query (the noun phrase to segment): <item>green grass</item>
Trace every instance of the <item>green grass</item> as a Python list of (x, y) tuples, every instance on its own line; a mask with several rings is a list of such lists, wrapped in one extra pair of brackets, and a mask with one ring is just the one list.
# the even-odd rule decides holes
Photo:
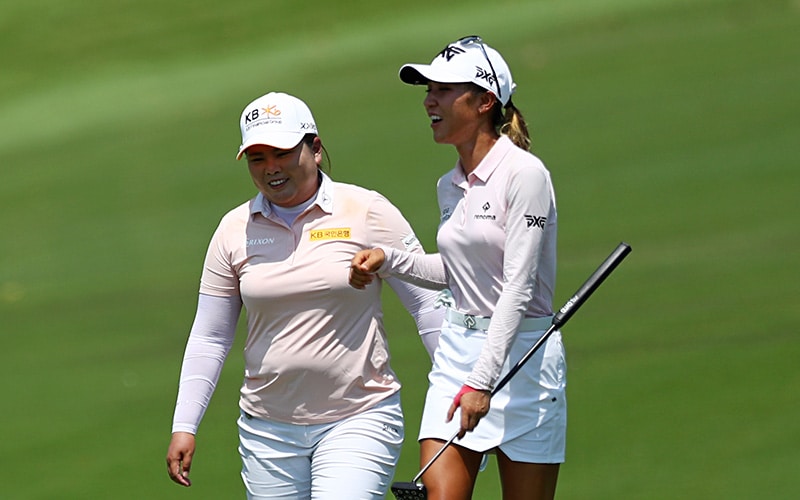
[[(247, 102), (271, 89), (292, 92), (310, 103), (332, 160), (334, 178), (381, 190), (401, 208), (431, 251), (437, 222), (434, 180), (455, 162), (455, 151), (432, 142), (421, 105), (423, 90), (402, 85), (396, 75), (402, 62), (427, 62), (446, 41), (477, 32), (507, 57), (520, 88), (513, 99), (529, 119), (536, 151), (552, 169), (560, 214), (558, 305), (569, 297), (620, 240), (630, 242), (634, 251), (564, 329), (569, 365), (569, 446), (558, 488), (558, 499), (789, 498), (795, 493), (800, 423), (797, 285), (797, 207), (800, 122), (800, 4), (795, 0), (614, 0), (461, 2), (457, 6), (410, 0), (400, 8), (375, 2), (214, 2), (9, 0), (0, 5), (0, 332), (2, 411), (0, 499), (166, 498), (242, 498), (235, 423), (243, 330), (201, 428), (191, 490), (180, 489), (167, 479), (164, 464), (182, 350), (193, 317), (200, 267), (207, 242), (221, 214), (255, 193), (243, 165), (235, 162), (239, 113)], [(425, 354), (396, 298), (387, 293), (386, 310), (394, 365), (403, 382), (408, 436), (396, 479), (409, 480), (418, 471), (416, 433), (426, 382)], [(475, 498), (500, 498), (493, 465), (480, 477)]]

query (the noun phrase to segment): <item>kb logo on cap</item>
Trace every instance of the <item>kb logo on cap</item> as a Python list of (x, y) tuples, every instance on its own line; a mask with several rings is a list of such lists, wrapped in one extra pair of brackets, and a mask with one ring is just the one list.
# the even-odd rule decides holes
[(250, 112), (245, 115), (245, 124), (250, 123), (262, 117), (267, 119), (277, 117), (281, 115), (281, 112), (276, 106), (272, 105), (262, 108), (258, 108), (254, 109)]

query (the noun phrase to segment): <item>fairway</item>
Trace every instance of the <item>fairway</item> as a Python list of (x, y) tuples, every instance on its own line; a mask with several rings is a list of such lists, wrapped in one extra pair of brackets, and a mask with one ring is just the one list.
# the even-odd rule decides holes
[[(235, 420), (242, 370), (243, 322), (200, 431), (189, 490), (170, 482), (164, 464), (183, 350), (195, 310), (200, 272), (208, 241), (222, 214), (256, 194), (244, 163), (236, 161), (239, 113), (250, 100), (271, 90), (290, 92), (309, 103), (331, 160), (331, 177), (381, 191), (403, 211), (428, 251), (434, 251), (438, 217), (435, 182), (457, 160), (453, 147), (434, 144), (422, 105), (425, 89), (402, 84), (396, 74), (403, 62), (428, 62), (448, 41), (476, 33), (506, 57), (518, 86), (514, 101), (529, 121), (534, 151), (550, 168), (559, 203), (558, 308), (622, 240), (634, 251), (563, 329), (568, 365), (569, 416), (566, 463), (560, 468), (558, 499), (793, 499), (800, 456), (800, 347), (796, 276), (800, 267), (797, 197), (800, 186), (800, 0), (510, 0), (445, 4), (408, 0), (402, 6), (372, 2), (217, 2), (5, 0), (0, 7), (0, 389), (4, 417), (0, 439), (0, 499), (243, 499)], [(410, 317), (390, 292), (384, 306), (393, 365), (402, 382), (407, 437), (395, 480), (408, 481), (419, 471), (416, 437), (429, 364)], [(476, 500), (501, 498), (494, 461), (478, 480)]]

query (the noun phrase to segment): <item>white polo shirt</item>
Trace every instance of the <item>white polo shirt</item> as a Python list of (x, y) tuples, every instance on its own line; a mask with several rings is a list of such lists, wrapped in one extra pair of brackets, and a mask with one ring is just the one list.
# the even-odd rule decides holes
[(465, 177), (460, 164), (439, 179), (437, 189), (441, 218), (437, 239), (439, 254), (422, 257), (392, 250), (387, 252), (387, 260), (381, 270), (423, 283), (434, 283), (445, 280), (453, 295), (456, 310), (466, 314), (491, 317), (486, 342), (466, 383), (478, 389), (491, 389), (497, 380), (523, 317), (551, 316), (556, 274), (556, 236), (557, 220), (555, 196), (549, 172), (536, 156), (515, 146), (507, 136), (501, 136), (474, 171)]
[(245, 376), (241, 390), (240, 407), (253, 416), (298, 424), (328, 423), (354, 414), (377, 403), (397, 391), (400, 385), (389, 364), (389, 354), (381, 313), (381, 280), (377, 281), (362, 291), (348, 285), (349, 266), (353, 255), (359, 250), (380, 245), (422, 254), (423, 250), (406, 219), (388, 200), (379, 194), (356, 186), (334, 182), (322, 173), (322, 182), (316, 201), (289, 226), (272, 211), (261, 195), (234, 209), (223, 217), (209, 245), (201, 281), (200, 293), (220, 297), (240, 296), (247, 311), (247, 338), (244, 352)]

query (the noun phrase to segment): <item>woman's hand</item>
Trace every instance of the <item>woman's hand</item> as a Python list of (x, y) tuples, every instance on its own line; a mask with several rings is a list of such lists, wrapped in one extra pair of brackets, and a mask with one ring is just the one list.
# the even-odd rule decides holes
[(192, 460), (195, 450), (195, 435), (184, 432), (175, 432), (172, 436), (166, 459), (169, 477), (175, 482), (186, 487), (192, 486), (189, 475)]
[(379, 248), (358, 251), (351, 261), (349, 280), (349, 284), (356, 289), (363, 289), (373, 281), (376, 273), (385, 260), (385, 253)]
[(480, 390), (464, 385), (454, 399), (448, 411), (446, 422), (450, 422), (453, 418), (457, 409), (461, 407), (461, 421), (458, 439), (463, 438), (467, 432), (471, 432), (477, 425), (480, 420), (488, 413), (490, 406), (491, 392), (487, 390)]

